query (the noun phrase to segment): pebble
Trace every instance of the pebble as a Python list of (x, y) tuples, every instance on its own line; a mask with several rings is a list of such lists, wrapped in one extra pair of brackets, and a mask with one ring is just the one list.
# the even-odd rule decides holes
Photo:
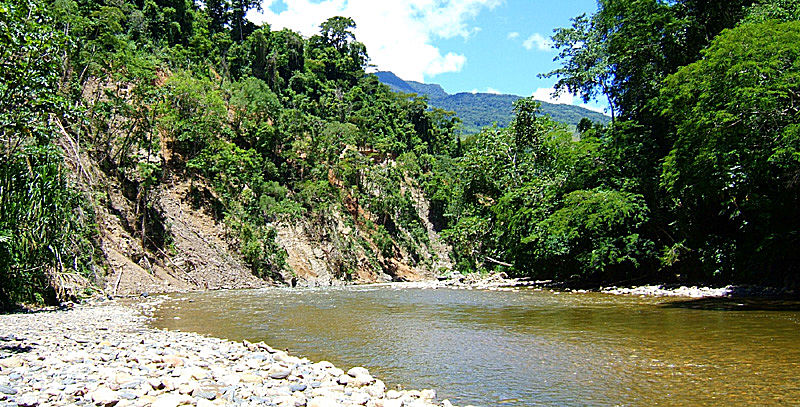
[[(246, 383), (261, 383), (263, 382), (263, 378), (259, 376), (252, 374), (245, 374), (241, 376), (241, 382)], [(288, 372), (291, 373), (291, 371)]]
[(273, 379), (283, 379), (287, 377), (291, 374), (291, 370), (285, 367), (279, 366), (274, 366), (276, 367), (271, 368), (268, 373), (269, 377)]
[(150, 297), (142, 302), (124, 306), (110, 300), (100, 305), (81, 305), (55, 312), (0, 315), (0, 339), (18, 341), (16, 345), (31, 348), (22, 356), (0, 347), (0, 406), (39, 407), (85, 406), (128, 407), (149, 406), (158, 407), (239, 405), (245, 407), (260, 405), (286, 407), (329, 407), (338, 406), (399, 407), (404, 404), (427, 407), (445, 405), (434, 403), (435, 392), (386, 391), (385, 383), (374, 378), (364, 367), (353, 367), (346, 372), (327, 361), (315, 363), (272, 348), (263, 343), (235, 342), (183, 332), (160, 330), (147, 327), (147, 320), (160, 298)]
[(368, 375), (369, 371), (365, 368), (361, 367), (353, 367), (347, 371), (347, 374), (353, 377), (356, 377), (360, 375)]
[(33, 407), (38, 405), (39, 401), (37, 397), (32, 394), (24, 394), (15, 400), (16, 404), (21, 407)]
[(5, 369), (10, 369), (20, 367), (24, 364), (21, 358), (16, 356), (12, 356), (2, 359), (0, 359), (0, 367), (7, 368)]
[(94, 403), (100, 405), (104, 406), (108, 406), (116, 404), (120, 400), (117, 392), (110, 389), (106, 387), (100, 387), (91, 393), (91, 398)]
[(359, 375), (352, 379), (350, 384), (354, 385), (352, 386), (360, 387), (368, 385), (374, 382), (375, 380), (371, 375), (367, 374), (359, 374)]

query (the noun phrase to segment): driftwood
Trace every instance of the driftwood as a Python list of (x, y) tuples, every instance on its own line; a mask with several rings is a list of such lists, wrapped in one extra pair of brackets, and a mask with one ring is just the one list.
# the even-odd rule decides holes
[(493, 258), (489, 256), (485, 256), (485, 259), (490, 262), (503, 266), (510, 267), (514, 267), (514, 265), (509, 263), (498, 260)]

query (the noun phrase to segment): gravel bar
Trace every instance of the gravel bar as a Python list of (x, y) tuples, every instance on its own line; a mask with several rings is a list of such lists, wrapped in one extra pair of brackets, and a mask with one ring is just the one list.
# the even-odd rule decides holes
[(375, 378), (363, 367), (355, 367), (345, 371), (326, 361), (314, 363), (306, 359), (293, 356), (262, 343), (236, 342), (189, 333), (154, 329), (147, 326), (147, 311), (154, 309), (154, 302), (122, 305), (114, 300), (101, 304), (76, 306), (71, 309), (0, 315), (0, 406), (139, 406), (172, 407), (184, 405), (209, 406), (235, 405), (240, 406), (320, 407), (339, 406), (402, 407), (452, 406), (448, 400), (437, 402), (434, 390), (387, 390), (384, 382)]

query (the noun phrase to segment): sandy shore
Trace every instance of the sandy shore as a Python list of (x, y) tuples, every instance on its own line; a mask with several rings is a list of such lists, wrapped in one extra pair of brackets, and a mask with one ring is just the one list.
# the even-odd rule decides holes
[(147, 326), (145, 313), (153, 307), (153, 303), (120, 304), (114, 300), (102, 304), (77, 306), (72, 309), (0, 315), (0, 406), (57, 406), (78, 405), (167, 407), (184, 405), (211, 406), (229, 405), (244, 406), (320, 407), (339, 406), (401, 407), (451, 406), (447, 399), (439, 403), (433, 390), (387, 391), (385, 384), (361, 367), (342, 370), (325, 361), (316, 363), (292, 356), (263, 344), (240, 343), (188, 333), (157, 330)]

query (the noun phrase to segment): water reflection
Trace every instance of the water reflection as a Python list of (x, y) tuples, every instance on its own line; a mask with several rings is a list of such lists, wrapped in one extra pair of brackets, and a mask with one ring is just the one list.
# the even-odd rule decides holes
[(277, 289), (187, 294), (163, 306), (155, 322), (156, 326), (199, 332), (236, 340), (264, 341), (316, 360), (329, 360), (343, 368), (362, 364), (392, 385), (414, 388), (436, 388), (442, 398), (461, 404), (524, 406), (531, 405), (763, 405), (795, 402), (800, 396), (800, 328), (796, 308), (777, 310), (770, 308), (723, 311), (706, 310), (704, 302), (587, 294), (560, 294), (527, 290), (508, 292), (374, 288), (347, 288), (323, 290), (299, 290)]

